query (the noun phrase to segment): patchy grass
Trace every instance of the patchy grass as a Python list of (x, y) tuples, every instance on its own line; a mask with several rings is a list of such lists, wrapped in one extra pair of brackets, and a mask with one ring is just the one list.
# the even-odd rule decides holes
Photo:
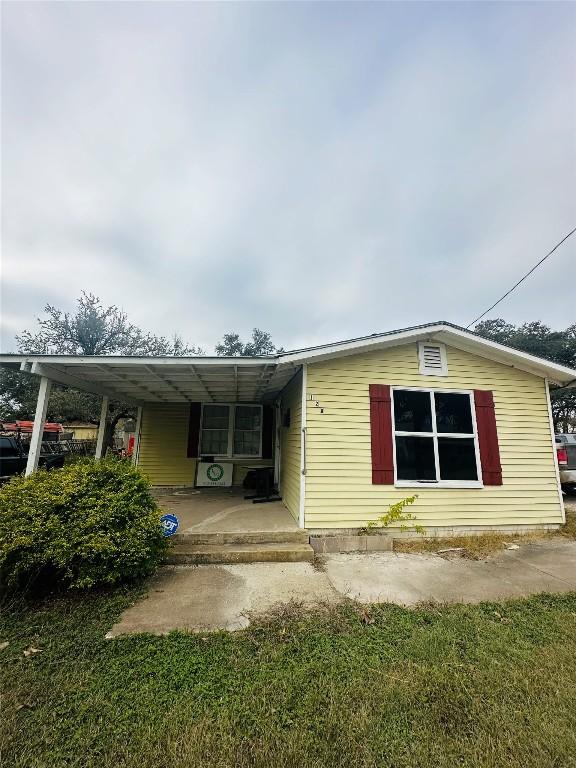
[(566, 506), (566, 524), (560, 528), (557, 532), (535, 531), (524, 533), (500, 533), (495, 531), (479, 535), (466, 535), (451, 537), (443, 537), (399, 539), (394, 539), (394, 551), (408, 553), (437, 552), (442, 549), (459, 548), (464, 549), (464, 555), (476, 559), (481, 559), (504, 549), (509, 544), (524, 544), (551, 538), (565, 537), (576, 539), (576, 504), (568, 502)]
[[(410, 767), (557, 768), (576, 765), (576, 595), (544, 596), (501, 604), (408, 610), (393, 606), (355, 608), (351, 604), (313, 614), (283, 613), (241, 632), (198, 635), (175, 632), (163, 638), (140, 634), (106, 642), (103, 637), (121, 611), (133, 601), (136, 593), (120, 590), (112, 593), (49, 599), (40, 603), (4, 605), (1, 616), (0, 642), (10, 641), (1, 653), (3, 698), (0, 722), (0, 763), (13, 768), (230, 768)], [(25, 657), (23, 652), (31, 646), (42, 650)]]
[(576, 499), (571, 498), (566, 500), (565, 504), (566, 518), (566, 524), (560, 529), (560, 534), (569, 538), (576, 539)]

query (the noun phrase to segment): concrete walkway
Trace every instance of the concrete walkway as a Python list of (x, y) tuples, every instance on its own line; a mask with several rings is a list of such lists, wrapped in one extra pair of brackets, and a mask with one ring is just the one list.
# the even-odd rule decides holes
[(371, 553), (329, 555), (325, 559), (325, 571), (318, 571), (309, 563), (255, 564), (187, 567), (163, 567), (152, 582), (148, 596), (125, 611), (108, 636), (139, 632), (165, 633), (175, 629), (194, 631), (233, 630), (247, 626), (252, 615), (264, 614), (276, 605), (297, 602), (306, 608), (351, 599), (364, 603), (387, 602), (410, 606), (425, 602), (477, 602), (521, 597), (542, 592), (560, 592), (576, 591), (576, 541), (554, 539), (522, 545), (516, 550), (506, 550), (486, 560), (446, 559), (434, 554)]

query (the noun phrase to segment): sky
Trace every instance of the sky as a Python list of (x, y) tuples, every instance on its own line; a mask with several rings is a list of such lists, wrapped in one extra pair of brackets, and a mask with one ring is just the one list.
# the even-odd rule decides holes
[[(46, 302), (71, 311), (82, 289), (121, 307), (143, 330), (169, 336), (175, 333), (209, 351), (226, 331), (248, 336), (255, 325), (270, 332), (277, 345), (289, 349), (439, 320), (468, 325), (576, 225), (576, 4), (555, 2), (365, 3), (4, 2), (2, 9), (2, 214), (1, 349), (15, 352), (14, 334), (33, 325)], [(576, 235), (491, 314), (515, 323), (538, 319), (558, 329), (576, 322)]]

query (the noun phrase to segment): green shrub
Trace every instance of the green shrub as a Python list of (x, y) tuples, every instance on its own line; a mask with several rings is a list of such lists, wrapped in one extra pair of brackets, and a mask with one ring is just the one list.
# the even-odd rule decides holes
[(167, 546), (160, 525), (160, 511), (149, 489), (149, 483), (138, 470), (125, 460), (109, 459), (98, 461), (87, 459), (59, 470), (39, 471), (28, 477), (15, 477), (0, 489), (0, 579), (4, 587), (12, 588), (32, 584), (43, 585), (62, 584), (70, 588), (86, 588), (139, 578), (154, 572)]

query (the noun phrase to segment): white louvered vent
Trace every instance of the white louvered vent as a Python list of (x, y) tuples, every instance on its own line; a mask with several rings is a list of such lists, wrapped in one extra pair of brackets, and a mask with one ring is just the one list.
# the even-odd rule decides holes
[(446, 376), (448, 372), (447, 367), (446, 351), (443, 344), (424, 342), (419, 342), (419, 351), (420, 373), (424, 375)]

